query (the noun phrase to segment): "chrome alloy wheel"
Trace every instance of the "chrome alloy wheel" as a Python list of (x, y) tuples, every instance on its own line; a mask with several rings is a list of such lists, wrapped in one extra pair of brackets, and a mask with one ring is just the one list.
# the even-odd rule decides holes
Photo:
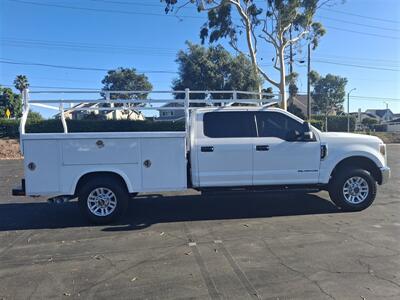
[(91, 213), (95, 215), (100, 217), (104, 217), (109, 215), (113, 213), (117, 206), (117, 199), (115, 195), (111, 189), (100, 187), (93, 190), (89, 195), (87, 199), (87, 205)]
[(359, 204), (366, 200), (369, 194), (369, 187), (367, 182), (364, 178), (357, 176), (349, 178), (344, 184), (343, 189), (343, 194), (346, 201), (352, 204)]

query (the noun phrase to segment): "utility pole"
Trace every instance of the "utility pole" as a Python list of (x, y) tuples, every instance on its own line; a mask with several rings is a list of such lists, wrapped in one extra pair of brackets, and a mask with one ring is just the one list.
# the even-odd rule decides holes
[(311, 81), (310, 77), (311, 67), (311, 45), (312, 44), (308, 43), (308, 54), (307, 77), (307, 119), (310, 120), (311, 118), (311, 98), (310, 91)]
[[(289, 74), (291, 75), (293, 72), (293, 47), (291, 42), (290, 45), (290, 61), (289, 70), (290, 70)], [(290, 27), (289, 34), (290, 41), (292, 38), (292, 27)]]
[(325, 106), (326, 104), (325, 111), (325, 132), (328, 132), (328, 101), (329, 95), (326, 99), (326, 101)]
[(389, 103), (385, 101), (384, 102), (386, 106), (386, 109), (390, 108), (389, 107)]
[(350, 132), (350, 93), (355, 90), (357, 89), (355, 88), (354, 88), (350, 90), (347, 95), (348, 100), (347, 101), (347, 131)]

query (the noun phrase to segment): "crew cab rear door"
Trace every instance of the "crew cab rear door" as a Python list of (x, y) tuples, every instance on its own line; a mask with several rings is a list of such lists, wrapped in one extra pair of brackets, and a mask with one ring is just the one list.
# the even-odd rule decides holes
[(241, 186), (248, 186), (252, 185), (253, 162), (253, 147), (256, 136), (256, 130), (253, 112), (243, 111), (230, 111), (206, 112), (203, 116), (203, 125), (197, 133), (196, 146), (195, 144), (198, 163), (198, 173), (199, 183), (201, 187)]
[(255, 111), (258, 136), (253, 146), (253, 163), (254, 167), (253, 180), (253, 185), (271, 185), (294, 184), (310, 184), (318, 182), (320, 162), (320, 142), (316, 139), (309, 141), (295, 140), (297, 141), (289, 140), (290, 131), (297, 131), (301, 133), (304, 129), (303, 124), (290, 116), (278, 111)]

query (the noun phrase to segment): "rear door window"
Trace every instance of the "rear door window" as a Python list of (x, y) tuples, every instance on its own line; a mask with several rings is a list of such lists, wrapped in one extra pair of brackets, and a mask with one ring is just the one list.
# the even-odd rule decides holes
[(227, 138), (256, 137), (257, 135), (255, 124), (254, 114), (252, 112), (243, 111), (239, 112), (213, 112), (205, 113), (203, 117), (204, 135), (211, 138)]

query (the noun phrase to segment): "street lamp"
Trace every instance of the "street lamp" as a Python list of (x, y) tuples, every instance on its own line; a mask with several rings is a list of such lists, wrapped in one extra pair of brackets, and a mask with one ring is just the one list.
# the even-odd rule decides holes
[(355, 90), (357, 89), (355, 88), (354, 88), (350, 90), (347, 95), (348, 100), (347, 103), (347, 131), (350, 132), (350, 109), (349, 111), (350, 107), (350, 93)]

